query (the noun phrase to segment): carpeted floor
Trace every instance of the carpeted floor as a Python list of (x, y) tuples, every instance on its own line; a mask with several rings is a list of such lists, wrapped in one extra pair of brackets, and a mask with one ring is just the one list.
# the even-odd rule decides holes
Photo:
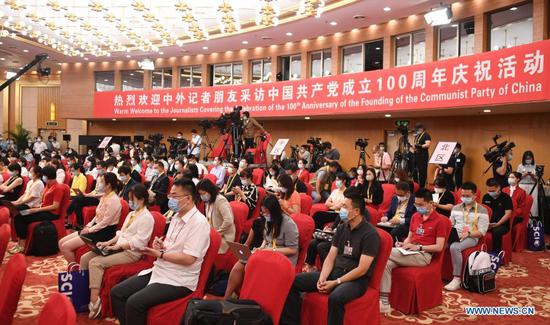
[[(407, 323), (430, 324), (442, 323), (451, 324), (464, 324), (468, 322), (482, 322), (486, 324), (550, 324), (550, 253), (536, 252), (514, 253), (512, 263), (500, 269), (497, 276), (497, 290), (491, 293), (483, 295), (460, 290), (452, 293), (444, 292), (444, 300), (442, 305), (417, 315), (407, 315), (394, 311), (390, 314), (382, 317), (382, 324), (400, 324)], [(28, 272), (13, 325), (35, 324), (38, 316), (50, 293), (57, 291), (57, 273), (66, 271), (66, 261), (60, 256), (43, 258), (27, 257)], [(463, 308), (468, 306), (534, 306), (536, 310), (536, 316), (467, 316)], [(78, 319), (78, 324), (119, 324), (114, 319), (89, 320), (86, 314), (79, 314)], [(4, 263), (9, 259), (9, 255), (5, 257)], [(0, 267), (0, 275), (4, 271)]]

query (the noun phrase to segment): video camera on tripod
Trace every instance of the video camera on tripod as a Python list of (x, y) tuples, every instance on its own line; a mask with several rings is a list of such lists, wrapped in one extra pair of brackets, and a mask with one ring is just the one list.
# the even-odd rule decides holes
[(483, 155), (485, 160), (491, 164), (491, 165), (495, 163), (499, 158), (505, 156), (511, 149), (515, 147), (515, 143), (507, 141), (506, 140), (499, 143), (498, 140), (503, 136), (497, 134), (492, 138), (494, 145), (487, 149), (485, 154)]
[(312, 145), (313, 149), (316, 150), (322, 151), (324, 150), (324, 146), (322, 141), (320, 137), (310, 137), (306, 142), (311, 145)]
[(369, 140), (368, 138), (358, 138), (355, 142), (355, 150), (365, 151), (365, 148), (368, 146)]
[(167, 140), (170, 144), (170, 155), (173, 156), (185, 155), (185, 151), (187, 150), (188, 144), (188, 140), (187, 140), (183, 138), (172, 137), (168, 137)]

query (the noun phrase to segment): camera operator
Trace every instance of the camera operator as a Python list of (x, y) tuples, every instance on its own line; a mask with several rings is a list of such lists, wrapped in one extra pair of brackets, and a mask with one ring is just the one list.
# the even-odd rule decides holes
[(413, 174), (413, 179), (420, 184), (420, 188), (424, 188), (426, 183), (428, 163), (429, 159), (429, 153), (428, 151), (431, 144), (431, 137), (422, 123), (417, 123), (415, 127), (416, 129), (416, 135), (414, 141), (414, 150), (415, 170)]
[(391, 171), (391, 167), (392, 161), (389, 153), (385, 151), (385, 143), (382, 142), (373, 148), (373, 166), (375, 169), (377, 174), (377, 178), (380, 183), (388, 183)]
[(528, 195), (531, 195), (533, 199), (533, 203), (531, 209), (531, 215), (534, 217), (538, 217), (538, 196), (537, 179), (536, 166), (533, 152), (528, 150), (523, 153), (521, 165), (520, 163), (517, 168), (517, 172), (521, 173), (522, 177), (519, 183), (520, 188), (524, 189)]
[(244, 151), (250, 148), (254, 148), (255, 144), (255, 137), (256, 129), (260, 129), (263, 133), (265, 130), (262, 125), (259, 124), (255, 119), (250, 117), (250, 113), (247, 111), (245, 111), (242, 118), (243, 124)]
[(191, 142), (188, 148), (188, 155), (194, 155), (195, 157), (199, 157), (200, 153), (200, 146), (202, 142), (202, 138), (198, 133), (196, 129), (192, 129), (191, 132)]
[(463, 179), (463, 169), (466, 161), (466, 157), (461, 151), (461, 144), (457, 143), (453, 153), (453, 156), (455, 160), (454, 173), (454, 183), (457, 190), (462, 187)]
[(316, 173), (315, 190), (313, 191), (311, 196), (313, 197), (315, 203), (318, 203), (326, 201), (330, 195), (331, 188), (333, 181), (335, 181), (337, 173), (342, 171), (341, 166), (335, 161), (329, 162), (329, 164), (318, 169)]
[(339, 151), (335, 148), (333, 150), (332, 145), (330, 142), (324, 142), (323, 146), (324, 148), (324, 159), (325, 163), (329, 163), (336, 162), (340, 159), (340, 155)]
[(500, 186), (500, 188), (508, 187), (508, 176), (512, 170), (512, 166), (509, 162), (513, 159), (513, 153), (511, 149), (506, 152), (495, 161), (492, 167), (493, 173), (493, 178), (496, 179)]

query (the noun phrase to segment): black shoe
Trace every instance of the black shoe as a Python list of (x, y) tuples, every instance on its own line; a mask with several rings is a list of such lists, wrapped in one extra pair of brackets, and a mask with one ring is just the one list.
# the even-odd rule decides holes
[(73, 227), (71, 224), (67, 223), (65, 223), (65, 229), (72, 229)]

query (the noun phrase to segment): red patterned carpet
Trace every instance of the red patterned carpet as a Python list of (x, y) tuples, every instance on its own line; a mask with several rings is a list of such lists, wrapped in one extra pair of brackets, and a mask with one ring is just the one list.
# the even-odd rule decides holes
[[(487, 295), (476, 294), (462, 290), (452, 293), (444, 292), (444, 300), (442, 305), (427, 311), (419, 315), (405, 315), (395, 311), (382, 318), (382, 324), (402, 324), (406, 323), (429, 324), (445, 323), (450, 324), (464, 324), (471, 322), (490, 324), (550, 324), (550, 253), (541, 253), (525, 252), (513, 254), (513, 263), (500, 269), (497, 276), (497, 290)], [(27, 257), (28, 271), (27, 276), (15, 318), (14, 324), (35, 324), (38, 315), (50, 293), (57, 291), (57, 274), (66, 270), (66, 261), (60, 256), (44, 258)], [(534, 306), (536, 310), (536, 316), (467, 316), (463, 308), (468, 306)], [(78, 324), (118, 324), (114, 319), (89, 320), (86, 314), (80, 314), (78, 318)], [(0, 268), (0, 275), (4, 272)], [(7, 256), (4, 263), (10, 258)]]

